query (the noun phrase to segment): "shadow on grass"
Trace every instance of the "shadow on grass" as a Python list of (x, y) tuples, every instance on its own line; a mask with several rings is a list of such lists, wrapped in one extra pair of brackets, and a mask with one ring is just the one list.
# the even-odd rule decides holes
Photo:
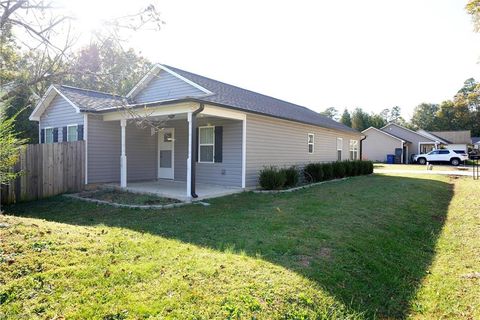
[(58, 197), (33, 203), (20, 204), (7, 208), (7, 214), (32, 217), (76, 225), (104, 225), (131, 229), (219, 250), (231, 250), (262, 258), (295, 271), (314, 281), (342, 302), (369, 317), (401, 318), (406, 316), (410, 303), (434, 256), (435, 244), (441, 230), (453, 192), (452, 185), (444, 181), (425, 179), (377, 175), (336, 182), (296, 192), (276, 195), (245, 193), (211, 200), (211, 207), (195, 205), (164, 211), (145, 211), (110, 208)]

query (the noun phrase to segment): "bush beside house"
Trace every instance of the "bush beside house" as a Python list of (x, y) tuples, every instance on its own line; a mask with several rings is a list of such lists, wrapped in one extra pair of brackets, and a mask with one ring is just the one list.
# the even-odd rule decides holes
[(300, 182), (300, 177), (304, 177), (302, 183), (307, 184), (360, 175), (365, 175), (373, 173), (373, 162), (360, 160), (353, 161), (339, 161), (331, 163), (309, 163), (301, 170), (294, 166), (287, 168), (280, 168), (273, 166), (266, 167), (260, 172), (259, 183), (262, 189), (267, 190), (278, 190), (297, 186)]

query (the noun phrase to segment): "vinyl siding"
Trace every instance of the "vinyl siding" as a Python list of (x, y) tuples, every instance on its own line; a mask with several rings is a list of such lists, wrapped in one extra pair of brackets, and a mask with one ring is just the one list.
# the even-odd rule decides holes
[(196, 170), (196, 178), (199, 183), (209, 183), (221, 185), (241, 187), (242, 167), (242, 121), (239, 121), (215, 118), (200, 118), (197, 122), (198, 126), (201, 126), (209, 124), (215, 126), (223, 126), (223, 158), (221, 163), (197, 163)]
[[(223, 126), (223, 158), (221, 163), (196, 163), (196, 181), (200, 183), (206, 183), (229, 186), (241, 186), (241, 163), (242, 159), (241, 155), (242, 149), (242, 122), (238, 121), (216, 118), (199, 118), (196, 125), (201, 126), (209, 124), (215, 126)], [(174, 180), (186, 181), (187, 171), (188, 131), (188, 124), (186, 120), (174, 120), (164, 126), (175, 129), (174, 172)]]
[[(118, 182), (120, 178), (121, 131), (120, 121), (103, 121), (101, 117), (89, 115), (88, 124), (88, 175), (89, 183), (112, 182)], [(126, 132), (127, 179), (127, 181), (150, 180), (157, 178), (157, 134), (151, 135), (150, 129), (143, 129), (138, 127), (133, 123), (127, 123)]]
[[(90, 116), (88, 122), (88, 169), (89, 183), (119, 182), (120, 178), (121, 127), (119, 121), (104, 121), (98, 116)], [(197, 163), (196, 170), (196, 182), (201, 183), (206, 183), (229, 186), (241, 186), (241, 180), (242, 122), (238, 121), (216, 118), (199, 118), (197, 122), (198, 126), (210, 124), (216, 126), (223, 126), (223, 163)], [(132, 123), (128, 123), (126, 129), (127, 181), (152, 180), (157, 178), (158, 154), (158, 134), (151, 135), (150, 128), (143, 129), (139, 128)], [(187, 120), (174, 120), (168, 122), (164, 127), (175, 128), (174, 165), (174, 180), (186, 181), (187, 169), (188, 134)]]
[[(264, 167), (270, 165), (281, 166), (279, 167), (294, 165), (302, 166), (311, 162), (328, 162), (337, 160), (337, 138), (343, 138), (342, 159), (349, 159), (349, 146), (350, 140), (360, 140), (362, 136), (338, 131), (330, 130), (315, 126), (307, 125), (295, 122), (276, 119), (262, 116), (247, 114), (247, 152), (246, 175), (246, 187), (257, 187), (259, 171)], [(314, 133), (314, 151), (312, 154), (308, 153), (307, 137), (308, 133)]]
[(424, 137), (416, 133), (392, 124), (391, 124), (381, 129), (386, 132), (390, 133), (407, 141), (411, 142), (411, 146), (409, 146), (408, 151), (408, 159), (411, 159), (412, 154), (418, 154), (419, 142), (429, 142), (434, 143), (434, 141), (426, 137)]
[(204, 92), (167, 72), (162, 70), (147, 84), (145, 88), (140, 91), (134, 98), (137, 103), (144, 103), (163, 100), (181, 98), (189, 96), (196, 96), (203, 95)]
[(103, 121), (101, 116), (95, 116), (89, 115), (88, 118), (88, 168), (88, 183), (94, 183), (117, 182), (120, 180), (120, 164), (121, 142), (120, 121)]
[(59, 95), (57, 95), (53, 100), (49, 106), (41, 116), (39, 123), (40, 129), (45, 129), (43, 128), (50, 127), (59, 128), (58, 133), (58, 141), (61, 142), (66, 140), (63, 136), (63, 132), (62, 127), (69, 125), (75, 124), (79, 125), (84, 123), (84, 114), (80, 113), (77, 113), (75, 109), (72, 105)]
[(402, 148), (403, 144), (400, 140), (378, 131), (374, 129), (371, 129), (364, 132), (367, 137), (363, 142), (362, 147), (363, 145), (362, 155), (365, 160), (368, 160), (382, 162), (386, 162), (387, 158), (387, 154), (395, 154), (395, 148)]

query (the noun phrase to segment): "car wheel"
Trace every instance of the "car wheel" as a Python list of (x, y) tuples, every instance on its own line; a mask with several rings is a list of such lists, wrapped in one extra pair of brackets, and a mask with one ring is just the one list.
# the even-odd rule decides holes
[(424, 158), (420, 158), (416, 161), (421, 165), (425, 165), (426, 163), (426, 159)]
[(451, 165), (456, 166), (458, 166), (460, 164), (460, 160), (458, 158), (455, 158), (451, 159)]

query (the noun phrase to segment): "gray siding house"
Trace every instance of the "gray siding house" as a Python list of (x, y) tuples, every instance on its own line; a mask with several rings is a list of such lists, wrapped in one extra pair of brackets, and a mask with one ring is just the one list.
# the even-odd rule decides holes
[(395, 154), (395, 149), (402, 148), (402, 163), (410, 163), (413, 155), (417, 154), (428, 153), (434, 149), (441, 148), (468, 151), (468, 147), (471, 143), (470, 131), (458, 131), (430, 132), (421, 129), (416, 131), (411, 130), (395, 123), (390, 123), (380, 129), (371, 127), (361, 132), (367, 137), (362, 143), (362, 155), (364, 159), (381, 162), (385, 162), (388, 154)]
[(29, 118), (39, 122), (39, 143), (48, 143), (79, 140), (86, 140), (86, 184), (119, 183), (122, 188), (136, 181), (171, 181), (181, 183), (170, 186), (177, 188), (182, 185), (186, 197), (196, 197), (196, 185), (205, 184), (243, 189), (257, 187), (259, 170), (268, 165), (286, 166), (291, 165), (301, 165), (316, 161), (330, 161), (359, 158), (359, 148), (361, 133), (307, 108), (237, 87), (169, 66), (157, 64), (135, 86), (126, 97), (62, 85), (51, 85)]

